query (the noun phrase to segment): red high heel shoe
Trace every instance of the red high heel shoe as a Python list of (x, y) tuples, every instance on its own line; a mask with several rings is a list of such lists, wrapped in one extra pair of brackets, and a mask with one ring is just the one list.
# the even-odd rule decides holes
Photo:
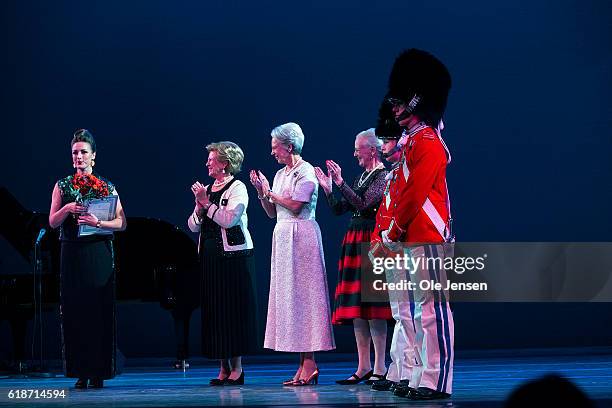
[(319, 373), (320, 375), (319, 369), (318, 369), (313, 372), (309, 378), (305, 380), (301, 379), (294, 383), (293, 386), (302, 386), (313, 385), (317, 385), (318, 383)]

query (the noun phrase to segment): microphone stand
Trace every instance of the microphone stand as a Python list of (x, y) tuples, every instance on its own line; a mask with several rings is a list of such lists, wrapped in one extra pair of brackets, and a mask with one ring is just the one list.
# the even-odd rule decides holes
[[(34, 254), (35, 259), (34, 278), (35, 289), (34, 292), (34, 304), (35, 308), (34, 312), (33, 343), (36, 336), (36, 323), (38, 320), (39, 330), (39, 366), (37, 370), (32, 370), (26, 374), (28, 377), (41, 378), (48, 378), (55, 377), (55, 374), (48, 371), (43, 358), (43, 347), (44, 343), (43, 338), (42, 293), (42, 263), (40, 245), (42, 239), (46, 232), (46, 229), (42, 228), (35, 243)], [(34, 344), (32, 348), (33, 351)]]

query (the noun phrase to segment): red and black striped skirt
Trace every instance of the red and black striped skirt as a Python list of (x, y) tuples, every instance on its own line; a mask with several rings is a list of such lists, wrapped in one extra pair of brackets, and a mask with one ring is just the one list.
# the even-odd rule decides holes
[(352, 319), (359, 318), (367, 320), (378, 319), (388, 320), (392, 318), (389, 302), (361, 302), (361, 271), (362, 251), (368, 250), (371, 234), (374, 228), (375, 220), (357, 217), (352, 218), (342, 243), (342, 251), (338, 267), (338, 277), (334, 300), (334, 310), (332, 316), (332, 324), (337, 325), (352, 323)]

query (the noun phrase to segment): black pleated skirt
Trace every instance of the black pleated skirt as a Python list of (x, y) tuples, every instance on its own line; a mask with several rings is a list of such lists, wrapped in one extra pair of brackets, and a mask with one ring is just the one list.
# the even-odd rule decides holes
[(61, 245), (60, 278), (60, 309), (64, 365), (66, 376), (76, 378), (91, 378), (110, 379), (116, 375), (116, 322), (115, 299), (115, 276), (113, 262), (112, 241), (80, 242), (63, 241)]
[(221, 256), (215, 248), (215, 240), (206, 240), (202, 246), (202, 284), (201, 288), (202, 316), (202, 352), (205, 357), (212, 359), (225, 359), (252, 354), (259, 348), (259, 338), (257, 330), (257, 308), (254, 276), (255, 268), (253, 253), (232, 258)]

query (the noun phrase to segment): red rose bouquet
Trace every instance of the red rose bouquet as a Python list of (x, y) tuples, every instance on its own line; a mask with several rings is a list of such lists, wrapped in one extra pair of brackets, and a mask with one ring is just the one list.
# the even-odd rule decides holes
[(75, 197), (77, 202), (83, 202), (90, 199), (106, 197), (110, 195), (108, 184), (104, 181), (91, 174), (75, 174), (71, 181), (71, 189)]

